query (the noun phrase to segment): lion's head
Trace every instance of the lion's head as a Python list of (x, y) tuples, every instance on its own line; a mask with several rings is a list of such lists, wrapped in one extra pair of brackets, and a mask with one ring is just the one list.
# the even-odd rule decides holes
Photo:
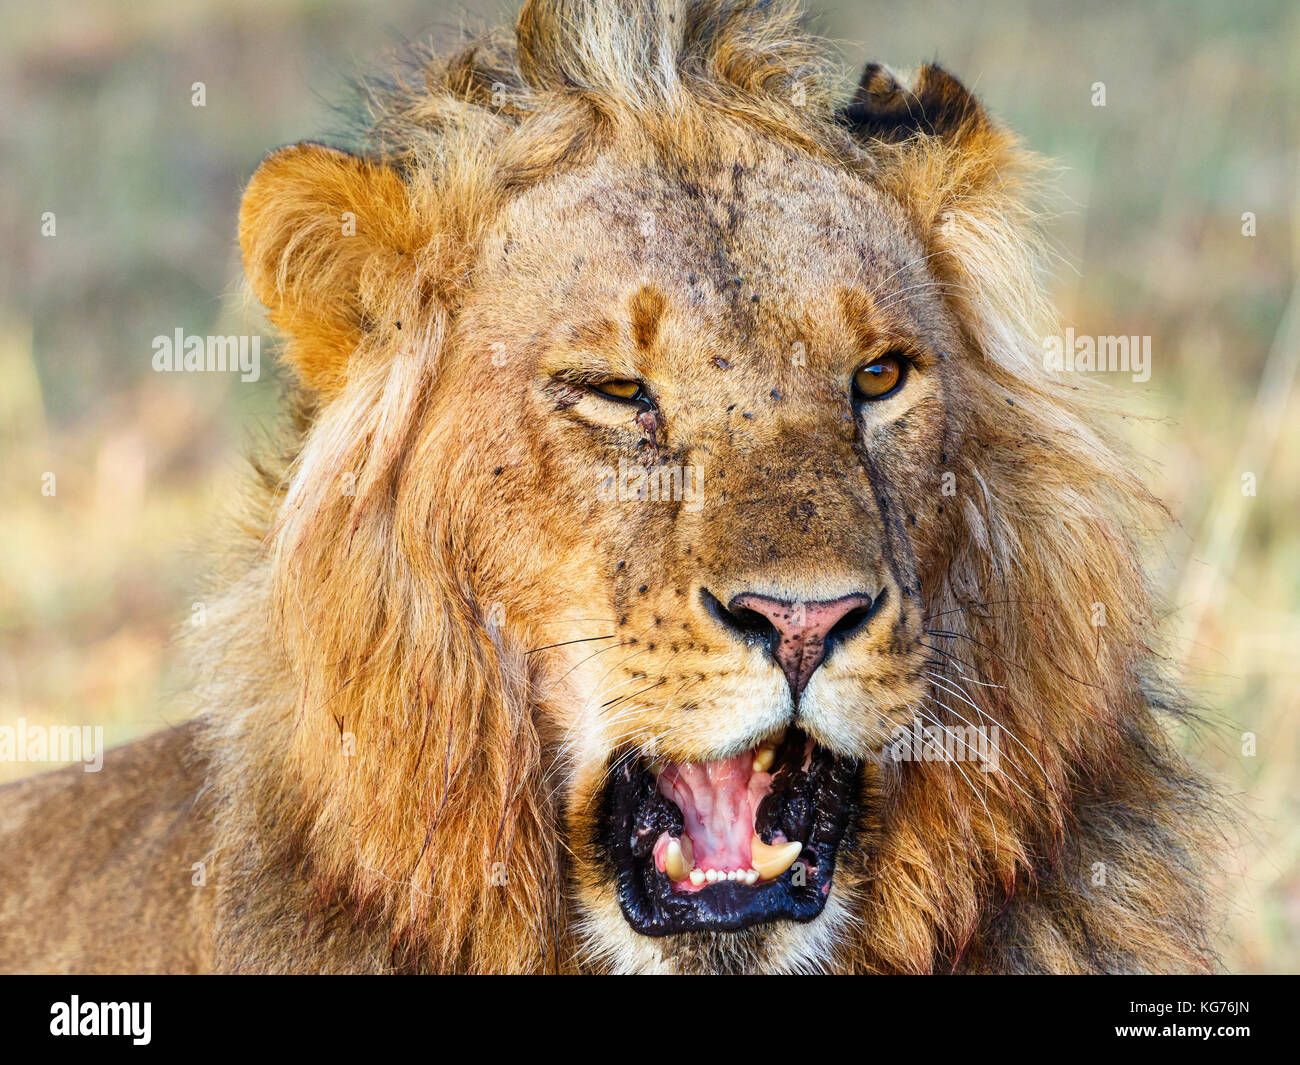
[[(526, 4), (513, 40), (480, 42), (445, 61), (426, 56), (368, 95), (374, 117), (361, 155), (305, 143), (272, 153), (250, 181), (239, 230), (249, 281), (279, 327), (302, 390), (300, 443), (270, 498), (269, 547), (252, 571), (276, 619), (269, 645), (284, 653), (233, 731), (263, 735), (254, 801), (283, 813), (314, 889), (381, 929), (395, 965), (505, 969), (582, 966), (656, 970), (933, 969), (1019, 950), (1063, 969), (1145, 948), (1165, 964), (1191, 964), (1197, 949), (1143, 927), (1143, 898), (1194, 908), (1177, 859), (1162, 863), (1167, 785), (1134, 751), (1161, 749), (1141, 684), (1147, 611), (1129, 527), (1143, 490), (1036, 357), (1044, 321), (1024, 196), (1034, 164), (952, 76), (931, 65), (906, 82), (870, 66), (851, 100), (838, 100), (821, 43), (803, 34), (789, 5), (702, 0), (540, 0)], [(989, 923), (1017, 897), (1077, 883), (1070, 919), (1034, 918), (997, 941)], [(1085, 903), (1082, 877), (1124, 837), (1123, 891)], [(1120, 805), (1144, 788), (1148, 813), (1099, 828), (1086, 800)], [(924, 753), (957, 735), (942, 759)]]

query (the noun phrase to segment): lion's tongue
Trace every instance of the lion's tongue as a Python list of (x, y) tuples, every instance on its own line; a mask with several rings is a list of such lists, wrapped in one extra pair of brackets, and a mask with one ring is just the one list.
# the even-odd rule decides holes
[[(670, 763), (658, 776), (659, 791), (678, 806), (684, 818), (684, 834), (689, 836), (693, 846), (694, 866), (702, 870), (747, 870), (752, 866), (751, 846), (756, 808), (769, 789), (771, 774), (754, 770), (754, 753), (747, 753), (708, 763)], [(655, 849), (659, 866), (663, 868), (660, 852), (667, 846), (667, 837), (659, 840)]]

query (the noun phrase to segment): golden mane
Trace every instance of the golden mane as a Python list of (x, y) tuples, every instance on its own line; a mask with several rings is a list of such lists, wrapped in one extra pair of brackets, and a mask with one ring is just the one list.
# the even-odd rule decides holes
[[(949, 720), (980, 715), (1003, 724), (1007, 770), (970, 789), (954, 789), (947, 766), (922, 762), (877, 783), (884, 802), (873, 869), (844, 879), (871, 924), (841, 951), (842, 964), (864, 970), (1205, 968), (1214, 962), (1204, 936), (1200, 843), (1186, 827), (1205, 824), (1208, 792), (1170, 750), (1154, 711), (1165, 705), (1135, 530), (1150, 528), (1155, 510), (1128, 457), (1096, 428), (1093, 401), (1048, 377), (1035, 357), (1052, 325), (1040, 284), (1041, 258), (1031, 224), (1036, 163), (936, 67), (906, 88), (872, 67), (851, 103), (838, 98), (838, 68), (789, 2), (545, 0), (525, 4), (514, 39), (485, 38), (444, 59), (423, 53), (388, 81), (367, 85), (366, 162), (358, 173), (325, 170), (316, 183), (363, 179), (381, 204), (355, 254), (304, 237), (319, 217), (294, 222), (250, 187), (240, 222), (248, 278), (286, 335), (285, 355), (305, 389), (284, 468), (271, 465), (248, 526), (248, 547), (201, 656), (222, 895), (218, 943), (237, 969), (279, 969), (295, 959), (325, 969), (516, 971), (573, 967), (553, 748), (537, 728), (536, 707), (557, 695), (544, 685), (526, 608), (491, 617), (493, 602), (528, 603), (535, 590), (511, 585), (515, 536), (456, 490), (471, 438), (462, 425), (428, 414), (477, 242), (511, 196), (629, 139), (676, 159), (702, 158), (753, 135), (868, 176), (905, 208), (981, 363), (962, 372), (961, 450), (944, 457), (963, 489), (950, 500), (960, 519), (928, 554), (945, 562), (922, 574), (922, 596)], [(980, 934), (1014, 893), (1038, 900), (996, 944)], [(944, 683), (958, 674), (978, 683), (978, 706)], [(311, 931), (292, 924), (290, 900), (315, 916)], [(1095, 863), (1104, 863), (1107, 890), (1089, 890)], [(339, 192), (329, 222), (352, 201)]]

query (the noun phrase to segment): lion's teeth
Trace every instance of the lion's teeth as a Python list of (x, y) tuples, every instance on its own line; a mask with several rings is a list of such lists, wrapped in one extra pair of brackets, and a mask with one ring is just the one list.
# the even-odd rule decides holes
[(765, 844), (756, 832), (751, 838), (751, 855), (754, 869), (758, 872), (758, 878), (764, 881), (772, 880), (790, 868), (801, 852), (803, 843), (794, 841), (779, 845)]
[(669, 841), (665, 854), (665, 872), (671, 881), (677, 882), (687, 878), (691, 870), (691, 865), (684, 853), (681, 842), (674, 838)]
[[(734, 882), (752, 885), (758, 882), (760, 878), (760, 872), (757, 868), (727, 870), (715, 869), (704, 870), (697, 867), (691, 869), (687, 877), (694, 886), (700, 887), (708, 883)], [(685, 845), (689, 846), (689, 837), (684, 836), (682, 840)], [(674, 877), (674, 881), (682, 879)], [(776, 851), (781, 848), (771, 848)]]
[(752, 767), (755, 772), (767, 772), (774, 764), (777, 752), (785, 738), (786, 729), (782, 728), (778, 733), (769, 736), (760, 743), (755, 752)]

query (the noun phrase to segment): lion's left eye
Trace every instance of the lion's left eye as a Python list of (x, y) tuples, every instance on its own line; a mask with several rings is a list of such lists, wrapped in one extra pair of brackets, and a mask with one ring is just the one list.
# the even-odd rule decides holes
[(631, 380), (617, 379), (591, 383), (588, 387), (592, 390), (611, 399), (637, 403), (649, 400), (644, 387), (639, 381)]
[(894, 394), (901, 386), (906, 377), (909, 363), (903, 355), (890, 353), (859, 368), (853, 376), (853, 388), (856, 398), (868, 400), (879, 400)]

